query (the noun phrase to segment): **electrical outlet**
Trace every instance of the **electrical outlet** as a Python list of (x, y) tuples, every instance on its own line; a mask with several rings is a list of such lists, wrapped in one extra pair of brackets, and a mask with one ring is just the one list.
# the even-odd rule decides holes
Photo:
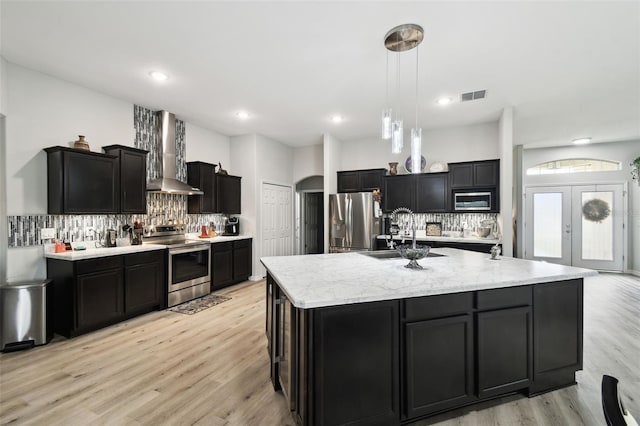
[(55, 228), (41, 228), (40, 231), (40, 238), (44, 240), (45, 239), (52, 239), (56, 237), (56, 232)]

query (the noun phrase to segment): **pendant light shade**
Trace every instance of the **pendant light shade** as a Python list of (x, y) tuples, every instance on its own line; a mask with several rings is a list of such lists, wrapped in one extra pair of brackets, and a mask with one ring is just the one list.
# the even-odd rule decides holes
[(381, 135), (383, 140), (387, 140), (391, 139), (392, 135), (392, 109), (384, 109), (382, 115), (382, 128)]
[(421, 138), (422, 128), (411, 128), (411, 157), (412, 173), (420, 173), (422, 170), (422, 136)]
[(397, 154), (401, 153), (403, 148), (403, 120), (395, 120), (392, 124), (392, 153)]

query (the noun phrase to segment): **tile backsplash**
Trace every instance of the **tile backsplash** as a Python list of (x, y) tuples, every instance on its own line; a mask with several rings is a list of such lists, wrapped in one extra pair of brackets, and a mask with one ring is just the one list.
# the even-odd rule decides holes
[[(415, 218), (418, 230), (425, 230), (427, 222), (440, 222), (442, 225), (442, 231), (461, 231), (465, 228), (473, 230), (480, 226), (482, 221), (492, 220), (498, 223), (496, 213), (416, 213)], [(409, 214), (399, 213), (397, 216), (399, 226), (404, 229), (409, 229), (411, 226), (411, 218)]]

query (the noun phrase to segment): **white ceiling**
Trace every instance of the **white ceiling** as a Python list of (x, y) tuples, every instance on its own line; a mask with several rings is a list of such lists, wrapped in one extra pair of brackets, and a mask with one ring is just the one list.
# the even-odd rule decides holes
[[(398, 2), (316, 2), (110, 1), (1, 1), (1, 53), (7, 60), (152, 109), (166, 109), (189, 122), (230, 136), (256, 132), (295, 147), (319, 143), (327, 131), (342, 140), (378, 137), (381, 108), (385, 105), (386, 54), (382, 38), (391, 27), (410, 22), (425, 27), (425, 39), (420, 48), (419, 125), (426, 129), (497, 121), (504, 107), (514, 106), (514, 143), (531, 147), (567, 144), (574, 137), (591, 136), (596, 143), (640, 138), (640, 1), (619, 2), (539, 2)], [(401, 101), (395, 102), (404, 118), (406, 131), (414, 123), (414, 51), (401, 53)], [(487, 99), (466, 103), (455, 103), (445, 108), (434, 105), (438, 95), (458, 97), (462, 92), (487, 89)], [(171, 78), (162, 85), (148, 79), (150, 70), (165, 70)], [(247, 121), (239, 121), (234, 114), (242, 108), (253, 116)], [(329, 120), (334, 113), (345, 116), (345, 122), (336, 125)]]

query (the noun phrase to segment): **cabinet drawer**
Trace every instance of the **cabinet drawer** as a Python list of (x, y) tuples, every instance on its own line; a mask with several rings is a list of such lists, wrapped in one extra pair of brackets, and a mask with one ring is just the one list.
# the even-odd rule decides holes
[(473, 292), (467, 292), (465, 293), (449, 294), (423, 297), (408, 299), (405, 302), (405, 321), (413, 321), (450, 316), (467, 313), (471, 311), (473, 307)]
[(76, 273), (81, 274), (90, 273), (110, 269), (121, 268), (122, 262), (122, 256), (110, 256), (102, 258), (78, 261), (76, 265)]
[(213, 252), (230, 251), (233, 249), (233, 243), (233, 241), (229, 242), (212, 243), (211, 247), (211, 251)]
[(162, 262), (164, 255), (165, 250), (156, 250), (152, 251), (130, 254), (124, 255), (124, 262), (125, 266), (132, 266), (142, 264), (152, 263), (157, 262)]
[(243, 239), (245, 240), (241, 240), (233, 241), (233, 248), (236, 248), (247, 247), (251, 246), (251, 239)]
[(531, 286), (520, 286), (518, 287), (506, 288), (478, 291), (477, 296), (477, 310), (490, 310), (521, 306), (531, 306), (532, 296)]

